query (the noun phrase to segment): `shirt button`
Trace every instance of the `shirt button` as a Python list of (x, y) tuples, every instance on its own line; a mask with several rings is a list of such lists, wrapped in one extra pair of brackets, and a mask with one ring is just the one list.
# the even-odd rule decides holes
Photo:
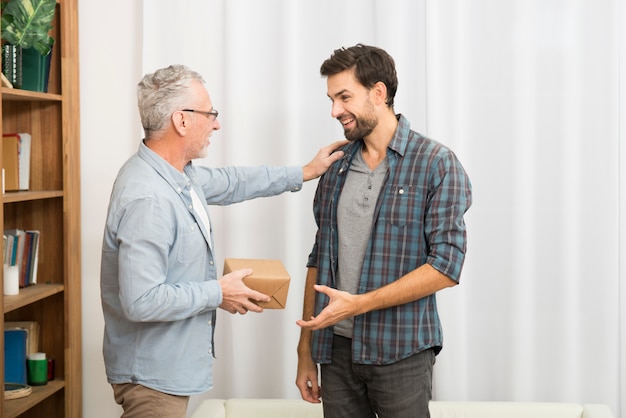
[(189, 210), (193, 210), (193, 205), (188, 205)]
[(210, 265), (214, 265), (214, 261), (212, 260), (210, 261), (209, 262)]
[(210, 319), (208, 322), (209, 327), (210, 326), (212, 326), (212, 322)]

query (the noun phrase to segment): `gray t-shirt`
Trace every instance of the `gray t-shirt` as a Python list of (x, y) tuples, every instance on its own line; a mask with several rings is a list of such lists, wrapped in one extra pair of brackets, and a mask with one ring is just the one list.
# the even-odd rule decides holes
[[(362, 152), (358, 152), (352, 162), (343, 188), (339, 199), (337, 216), (339, 245), (338, 258), (337, 288), (352, 294), (358, 294), (361, 271), (371, 232), (375, 207), (388, 169), (388, 164), (386, 158), (372, 171), (363, 160)], [(334, 326), (334, 333), (352, 339), (353, 317), (340, 322)]]

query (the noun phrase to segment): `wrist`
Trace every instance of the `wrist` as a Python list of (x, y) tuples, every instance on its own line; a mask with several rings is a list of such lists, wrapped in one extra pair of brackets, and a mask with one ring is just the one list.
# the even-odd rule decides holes
[(308, 181), (314, 178), (315, 178), (312, 172), (312, 169), (307, 165), (306, 165), (302, 167), (302, 171), (303, 181), (304, 182)]
[(303, 339), (301, 338), (297, 346), (297, 353), (299, 357), (302, 356), (310, 356), (311, 354), (311, 343), (309, 339)]

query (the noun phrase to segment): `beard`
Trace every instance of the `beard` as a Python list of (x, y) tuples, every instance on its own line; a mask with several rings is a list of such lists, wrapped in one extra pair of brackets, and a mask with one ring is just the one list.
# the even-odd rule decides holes
[(373, 106), (370, 101), (367, 114), (361, 117), (358, 117), (354, 115), (351, 115), (354, 120), (355, 127), (351, 129), (346, 129), (344, 126), (344, 132), (345, 138), (351, 141), (355, 141), (363, 138), (371, 133), (377, 125), (378, 121), (374, 115)]

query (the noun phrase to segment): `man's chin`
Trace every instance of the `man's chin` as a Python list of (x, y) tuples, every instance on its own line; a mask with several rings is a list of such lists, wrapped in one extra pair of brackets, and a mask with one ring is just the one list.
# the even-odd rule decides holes
[(354, 136), (347, 132), (344, 132), (345, 139), (349, 140), (351, 142), (357, 141), (358, 140), (362, 138), (360, 137)]
[(208, 146), (199, 151), (197, 156), (196, 159), (200, 159), (205, 158), (208, 156)]

